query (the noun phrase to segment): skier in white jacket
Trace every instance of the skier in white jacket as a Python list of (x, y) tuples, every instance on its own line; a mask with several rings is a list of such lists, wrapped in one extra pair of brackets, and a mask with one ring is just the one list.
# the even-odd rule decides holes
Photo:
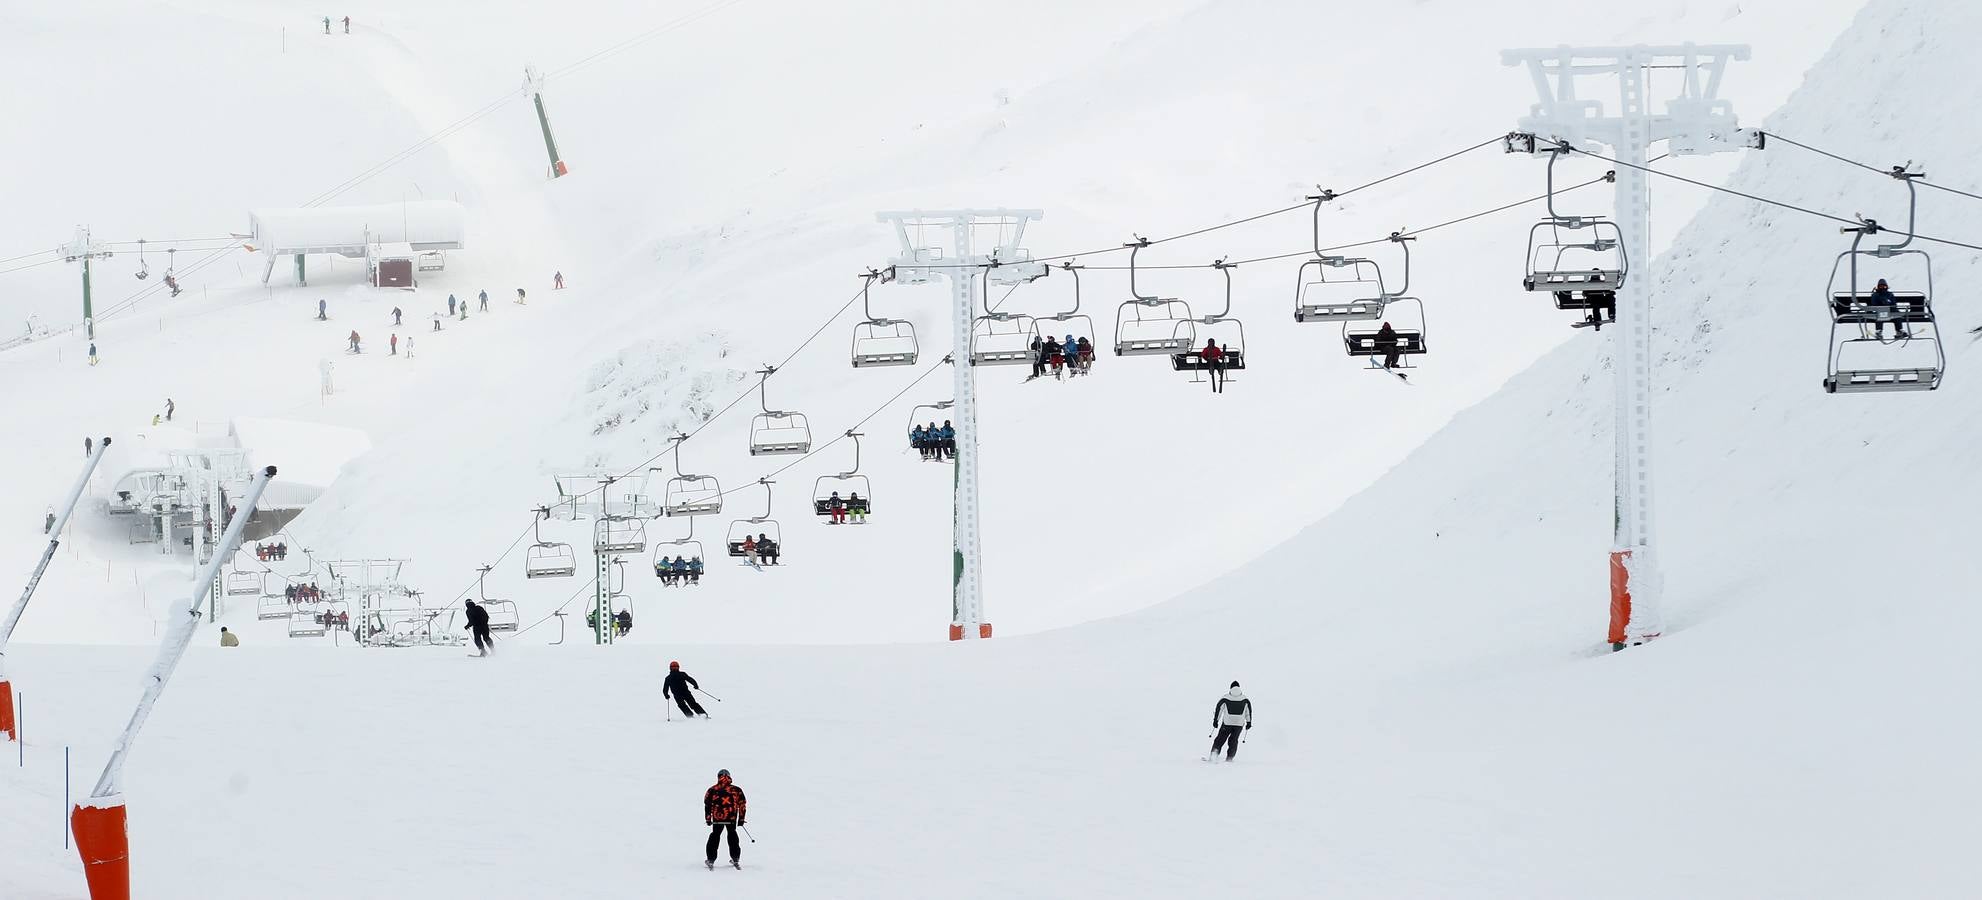
[(1221, 748), (1225, 751), (1225, 759), (1230, 762), (1235, 756), (1243, 732), (1252, 728), (1252, 709), (1250, 701), (1241, 690), (1239, 682), (1233, 681), (1227, 694), (1218, 701), (1214, 708), (1213, 726), (1217, 729), (1208, 759), (1215, 759)]

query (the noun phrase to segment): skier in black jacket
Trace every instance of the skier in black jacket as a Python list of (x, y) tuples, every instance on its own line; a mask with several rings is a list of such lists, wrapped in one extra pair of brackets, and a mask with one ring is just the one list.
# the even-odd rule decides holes
[(664, 682), (663, 698), (672, 698), (680, 710), (687, 716), (692, 717), (699, 714), (707, 718), (707, 713), (692, 696), (691, 689), (700, 687), (692, 677), (681, 671), (679, 661), (670, 662), (670, 671)]
[(493, 647), (494, 641), (489, 630), (489, 619), (486, 610), (471, 599), (465, 601), (467, 623), (466, 628), (472, 632), (475, 645), (479, 651), (478, 656), (488, 656)]
[(1239, 682), (1233, 681), (1226, 695), (1218, 701), (1215, 707), (1213, 724), (1217, 731), (1208, 759), (1214, 760), (1221, 748), (1225, 750), (1227, 762), (1234, 758), (1243, 732), (1252, 728), (1252, 710), (1250, 702), (1240, 689)]

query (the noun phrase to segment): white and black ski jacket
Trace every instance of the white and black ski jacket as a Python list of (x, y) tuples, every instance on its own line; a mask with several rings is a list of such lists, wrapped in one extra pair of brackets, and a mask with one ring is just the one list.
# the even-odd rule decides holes
[(1239, 688), (1233, 687), (1214, 707), (1214, 727), (1223, 726), (1242, 726), (1250, 728), (1252, 721), (1252, 709), (1250, 701)]

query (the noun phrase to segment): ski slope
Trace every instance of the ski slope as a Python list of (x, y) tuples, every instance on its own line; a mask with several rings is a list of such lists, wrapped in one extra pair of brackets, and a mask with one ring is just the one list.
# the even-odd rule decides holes
[[(1969, 766), (1978, 735), (1961, 716), (1974, 667), (1919, 635), (1963, 632), (1978, 615), (1954, 590), (1977, 576), (1960, 527), (1982, 488), (1954, 449), (1972, 441), (1975, 354), (1964, 337), (1950, 342), (1948, 384), (1936, 394), (1833, 398), (1820, 392), (1824, 275), (1843, 244), (1830, 222), (1658, 180), (1658, 213), (1701, 205), (1658, 263), (1659, 520), (1669, 596), (1666, 637), (1620, 655), (1601, 652), (1611, 437), (1604, 343), (1526, 297), (1479, 298), (1478, 336), (1452, 300), (1451, 362), (1432, 356), (1419, 389), (1253, 373), (1215, 401), (1105, 359), (1089, 383), (986, 389), (987, 474), (1011, 505), (986, 511), (994, 550), (1021, 559), (993, 596), (992, 618), (1043, 631), (956, 646), (926, 643), (942, 612), (903, 586), (941, 546), (941, 473), (905, 457), (875, 472), (878, 511), (897, 486), (926, 481), (913, 521), (828, 531), (815, 551), (871, 575), (839, 583), (792, 571), (713, 574), (697, 592), (642, 591), (629, 645), (598, 653), (535, 630), (472, 663), (451, 650), (367, 653), (245, 632), (239, 652), (196, 646), (131, 763), (133, 871), (160, 896), (634, 896), (663, 891), (743, 896), (973, 896), (1958, 897), (1975, 893), (1958, 863), (1981, 786)], [(411, 361), (375, 361), (339, 391), (377, 404), (322, 403), (324, 420), (362, 423), (375, 446), (297, 527), (393, 547), (419, 543), (453, 579), (513, 534), (515, 498), (542, 467), (647, 455), (669, 417), (730, 392), (774, 342), (724, 322), (799, 293), (802, 274), (845, 276), (823, 257), (887, 252), (857, 212), (887, 205), (865, 199), (716, 242), (669, 290), (709, 289), (653, 330), (583, 277), (567, 299), (634, 350), (608, 353), (536, 302), (464, 323), (487, 330)], [(1964, 50), (1982, 36), (1982, 14), (1919, 0), (1875, 0), (1764, 126), (1860, 160), (1921, 160), (1935, 179), (1968, 189), (1972, 124), (1944, 112), (1970, 98)], [(74, 745), (87, 783), (149, 654), (141, 648), (31, 644), (9, 655), (30, 697), (28, 768), (5, 772), (0, 836), (32, 851), (11, 877), (24, 897), (80, 897), (78, 866), (59, 846), (60, 745)], [(1800, 206), (1898, 221), (1902, 198), (1889, 180), (1781, 145), (1741, 160), (1727, 186)], [(746, 871), (701, 871), (694, 803), (721, 766), (751, 795)], [(1236, 677), (1258, 705), (1259, 724), (1232, 767), (1199, 763), (1211, 701)], [(1120, 542), (1086, 550), (1017, 501), (1074, 489), (1095, 490)], [(1079, 456), (1027, 440), (1062, 420), (1084, 429), (1073, 390), (1165, 449), (1131, 456), (1094, 453), (1100, 431), (1068, 434)], [(43, 639), (83, 626), (118, 642), (110, 590), (72, 582), (42, 597)], [(1517, 280), (1504, 234), (1455, 251), (1477, 268), (1433, 269), (1423, 293)], [(673, 658), (723, 698), (710, 722), (667, 722), (656, 687)], [(307, 334), (300, 296), (208, 317), (239, 337)], [(1974, 256), (1936, 249), (1936, 286), (1950, 334), (1969, 327)], [(792, 393), (820, 392), (815, 423), (877, 403), (824, 365)], [(1131, 60), (1222, 19), (1211, 7), (1138, 32), (1109, 57)], [(820, 264), (780, 271), (753, 297), (728, 284), (786, 242), (812, 246)], [(669, 402), (640, 411), (648, 431), (581, 437), (632, 385)], [(1922, 204), (1922, 231), (1973, 241), (1974, 201), (1935, 194)], [(1212, 416), (1289, 425), (1292, 448), (1212, 442)], [(1198, 484), (1272, 536), (1238, 532), (1218, 515), (1140, 520), (1190, 501)], [(7, 411), (75, 431), (80, 414), (52, 389)], [(505, 345), (569, 366), (568, 381), (500, 365)], [(228, 407), (281, 403), (267, 379), (228, 386)], [(1405, 403), (1422, 404), (1369, 437), (1341, 423)], [(1699, 36), (1727, 10), (1629, 26), (1629, 39), (1681, 22)], [(1333, 348), (1281, 323), (1258, 331), (1263, 359), (1277, 339)], [(64, 373), (36, 346), (0, 363)], [(89, 372), (138, 391), (145, 378), (114, 365)], [(148, 395), (105, 401), (129, 419), (154, 404)], [(511, 413), (549, 403), (556, 429)], [(1073, 627), (1049, 626), (1139, 606), (1145, 610)], [(1218, 569), (1219, 542), (1248, 561)]]

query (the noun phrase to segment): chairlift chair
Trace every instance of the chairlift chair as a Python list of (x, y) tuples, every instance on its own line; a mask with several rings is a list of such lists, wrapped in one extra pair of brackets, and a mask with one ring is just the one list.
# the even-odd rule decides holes
[(745, 538), (762, 534), (775, 543), (781, 554), (784, 547), (778, 521), (771, 517), (772, 508), (771, 489), (772, 481), (762, 478), (756, 482), (765, 488), (765, 510), (762, 515), (735, 520), (730, 524), (724, 544), (730, 557), (746, 557), (743, 545)]
[(760, 401), (763, 411), (752, 418), (749, 429), (749, 451), (751, 456), (802, 455), (810, 451), (812, 440), (807, 419), (802, 413), (769, 409), (767, 400), (766, 389), (768, 378), (777, 369), (768, 366), (760, 371)]
[(328, 627), (320, 618), (321, 614), (312, 612), (293, 612), (288, 615), (287, 633), (290, 638), (322, 636), (327, 633)]
[(518, 630), (520, 622), (516, 603), (511, 600), (485, 600), (479, 601), (488, 616), (488, 627), (491, 632), (514, 632)]
[(285, 619), (291, 614), (291, 605), (285, 596), (277, 595), (272, 597), (266, 596), (259, 598), (257, 602), (257, 620)]
[(872, 496), (870, 479), (860, 472), (860, 434), (849, 430), (845, 435), (854, 440), (855, 454), (854, 465), (850, 470), (832, 475), (822, 475), (816, 479), (812, 496), (815, 515), (822, 517), (831, 517), (830, 503), (834, 493), (839, 493), (849, 512), (857, 511), (863, 514), (872, 514)]
[(140, 238), (137, 242), (140, 265), (140, 269), (134, 274), (137, 280), (146, 280), (149, 275), (148, 263), (144, 256), (146, 240)]
[(1051, 315), (1033, 317), (1032, 339), (1043, 341), (1047, 338), (1061, 339), (1070, 334), (1076, 339), (1086, 338), (1092, 347), (1099, 348), (1099, 335), (1092, 317), (1080, 312), (1081, 298), (1081, 288), (1078, 274), (1081, 267), (1070, 262), (1057, 267), (1071, 274), (1074, 280), (1074, 303), (1071, 309)]
[[(1532, 226), (1528, 237), (1523, 288), (1530, 292), (1549, 292), (1559, 310), (1611, 310), (1614, 317), (1617, 294), (1628, 276), (1629, 261), (1618, 224), (1600, 217), (1562, 215), (1554, 208), (1553, 171), (1557, 160), (1569, 151), (1563, 144), (1545, 151), (1549, 153), (1546, 196), (1548, 217)], [(1593, 311), (1587, 324), (1600, 326)]]
[(1114, 350), (1115, 356), (1169, 356), (1190, 351), (1196, 344), (1195, 322), (1188, 304), (1178, 299), (1140, 295), (1136, 285), (1136, 254), (1152, 242), (1139, 237), (1136, 242), (1124, 245), (1131, 248), (1130, 269), (1130, 299), (1123, 302), (1118, 309)]
[[(1425, 319), (1422, 301), (1414, 297), (1395, 296), (1390, 298), (1386, 306), (1393, 310), (1409, 310), (1404, 317), (1405, 327), (1391, 326), (1397, 341), (1399, 357), (1398, 368), (1413, 368), (1409, 358), (1427, 353)], [(1347, 354), (1352, 357), (1379, 357), (1384, 355), (1384, 348), (1378, 344), (1381, 326), (1371, 327), (1367, 324), (1354, 326), (1345, 322), (1343, 326), (1343, 337)]]
[[(1390, 295), (1384, 284), (1381, 268), (1375, 261), (1366, 258), (1331, 255), (1324, 252), (1320, 240), (1320, 215), (1322, 204), (1336, 197), (1332, 191), (1309, 197), (1314, 201), (1311, 237), (1315, 257), (1303, 262), (1297, 271), (1297, 290), (1294, 315), (1297, 324), (1312, 321), (1352, 321), (1380, 319)], [(1311, 281), (1310, 268), (1315, 270)]]
[[(1940, 385), (1947, 364), (1934, 309), (1932, 259), (1926, 251), (1911, 248), (1917, 200), (1913, 180), (1923, 176), (1898, 167), (1891, 174), (1906, 184), (1909, 192), (1909, 224), (1905, 241), (1861, 250), (1863, 238), (1884, 230), (1875, 220), (1862, 220), (1862, 224), (1840, 230), (1854, 235), (1852, 246), (1835, 259), (1826, 298), (1832, 322), (1824, 388), (1827, 393), (1875, 393), (1936, 390)], [(1862, 259), (1894, 260), (1902, 258), (1920, 261), (1918, 291), (1891, 291), (1891, 302), (1873, 300), (1874, 291), (1864, 290), (1858, 273)], [(1886, 327), (1893, 328), (1894, 337), (1885, 338)]]
[(568, 544), (543, 540), (541, 533), (541, 522), (551, 514), (548, 507), (540, 507), (533, 528), (536, 542), (526, 548), (525, 567), (526, 579), (569, 577), (576, 573), (575, 553)]
[(608, 516), (600, 519), (595, 526), (595, 548), (599, 553), (643, 553), (647, 548), (644, 520)]
[[(1242, 322), (1230, 316), (1232, 287), (1230, 270), (1237, 267), (1222, 260), (1213, 262), (1213, 267), (1221, 272), (1225, 280), (1225, 305), (1218, 313), (1207, 315), (1197, 320), (1198, 334), (1217, 344), (1222, 352), (1219, 366), (1226, 371), (1243, 371), (1246, 367), (1245, 337)], [(1205, 345), (1199, 343), (1186, 352), (1171, 355), (1173, 370), (1199, 372), (1211, 370), (1213, 366), (1203, 356)]]
[(973, 320), (970, 345), (970, 364), (974, 366), (1031, 365), (1034, 355), (1029, 343), (1036, 332), (1033, 318), (1024, 314), (996, 312), (980, 316)]
[[(917, 362), (919, 350), (913, 325), (906, 320), (876, 317), (871, 310), (870, 289), (874, 281), (885, 276), (871, 269), (864, 277), (862, 292), (863, 308), (867, 319), (855, 325), (851, 351), (851, 361), (854, 368), (863, 368), (913, 365)], [(919, 281), (900, 281), (905, 284), (921, 284), (927, 282)], [(893, 279), (894, 270), (890, 269), (889, 279)]]
[(671, 438), (677, 475), (666, 482), (662, 509), (664, 514), (671, 517), (716, 514), (722, 510), (722, 492), (719, 482), (714, 476), (694, 475), (682, 470), (679, 463), (679, 449), (688, 438), (687, 434), (679, 434)]
[(701, 542), (691, 537), (655, 543), (655, 554), (652, 561), (656, 577), (667, 577), (660, 569), (666, 563), (670, 563), (677, 555), (685, 561), (705, 560), (704, 549)]
[(251, 571), (235, 571), (227, 574), (225, 582), (225, 594), (230, 595), (237, 595), (260, 594), (262, 590), (262, 573)]

